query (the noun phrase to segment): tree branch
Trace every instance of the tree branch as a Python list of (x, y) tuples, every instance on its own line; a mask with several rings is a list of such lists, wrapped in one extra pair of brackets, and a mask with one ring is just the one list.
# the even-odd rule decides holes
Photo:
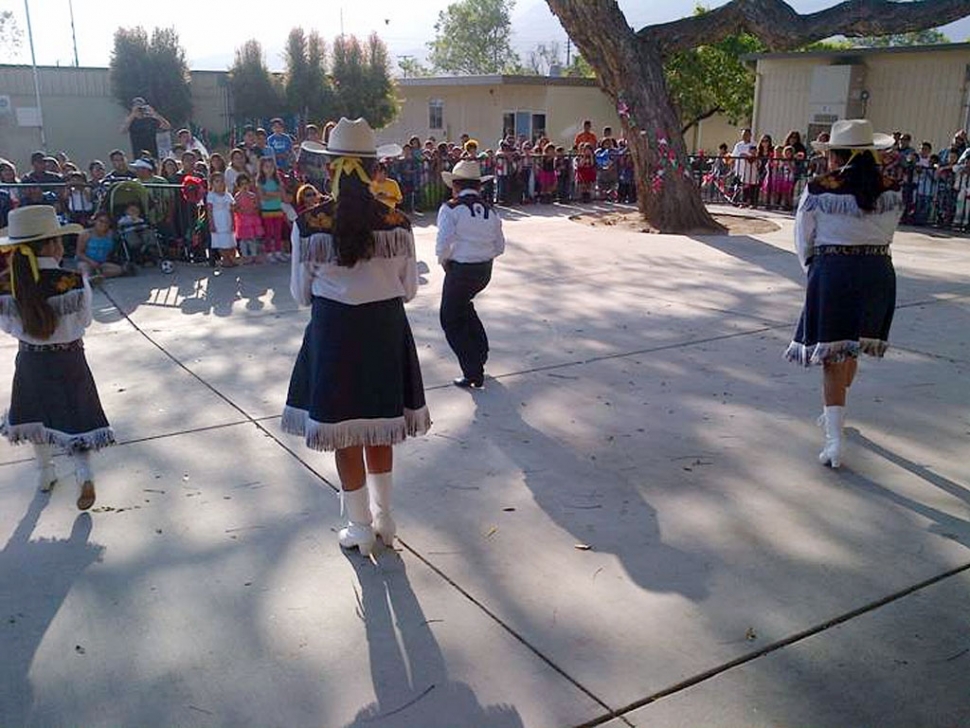
[(722, 111), (723, 109), (719, 106), (715, 106), (696, 116), (685, 126), (681, 127), (681, 134), (684, 135), (694, 126)]
[(888, 0), (847, 0), (820, 12), (800, 16), (785, 0), (733, 0), (724, 6), (708, 12), (671, 22), (645, 27), (636, 33), (641, 40), (655, 46), (663, 57), (704, 44), (711, 44), (740, 32), (747, 32), (757, 37), (772, 51), (791, 50), (839, 33), (849, 37), (876, 36), (912, 32), (940, 26), (970, 15), (970, 0), (918, 0), (907, 2)]

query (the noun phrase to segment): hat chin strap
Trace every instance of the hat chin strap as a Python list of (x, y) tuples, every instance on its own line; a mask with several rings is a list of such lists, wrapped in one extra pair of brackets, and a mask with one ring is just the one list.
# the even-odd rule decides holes
[(339, 157), (332, 164), (332, 168), (333, 178), (331, 188), (331, 195), (336, 200), (339, 196), (339, 192), (340, 180), (343, 175), (356, 175), (365, 185), (369, 185), (371, 181), (362, 164), (360, 159), (356, 157)]

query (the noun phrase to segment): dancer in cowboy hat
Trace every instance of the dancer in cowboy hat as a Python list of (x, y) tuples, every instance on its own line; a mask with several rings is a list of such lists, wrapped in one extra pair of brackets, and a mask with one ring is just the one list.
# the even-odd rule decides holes
[(331, 159), (332, 196), (300, 213), (292, 234), (291, 293), (300, 304), (312, 306), (311, 318), (292, 374), (282, 424), (284, 431), (302, 436), (311, 449), (334, 451), (349, 524), (338, 533), (339, 545), (370, 554), (379, 536), (386, 547), (391, 546), (397, 529), (391, 514), (393, 446), (408, 437), (426, 433), (431, 425), (415, 346), (403, 304), (415, 296), (418, 283), (414, 241), (408, 218), (375, 199), (368, 189), (377, 157), (400, 155), (401, 148), (376, 147), (374, 133), (364, 119), (341, 119), (330, 134), (326, 152)]
[(438, 230), (436, 252), (439, 262), (445, 271), (440, 310), (440, 322), (450, 346), (457, 356), (463, 375), (452, 382), (460, 388), (481, 389), (484, 385), (484, 369), (489, 349), (487, 335), (474, 307), (473, 298), (487, 286), (491, 278), (493, 259), (504, 252), (505, 244), (501, 219), (481, 195), (481, 185), (493, 178), (481, 175), (479, 163), (474, 160), (462, 160), (449, 172), (442, 172), (443, 181), (453, 190), (454, 196), (440, 207), (437, 220)]
[(94, 478), (89, 461), (89, 452), (114, 443), (114, 435), (102, 409), (96, 386), (85, 358), (82, 335), (92, 320), (92, 292), (85, 277), (59, 267), (64, 251), (62, 236), (82, 232), (81, 225), (59, 225), (53, 206), (28, 206), (10, 212), (8, 234), (0, 240), (0, 251), (10, 254), (9, 269), (0, 280), (0, 327), (20, 341), (12, 389), (11, 405), (0, 424), (0, 432), (12, 443), (33, 442), (39, 473), (39, 488), (48, 492), (58, 480), (51, 447), (63, 448), (73, 456), (79, 492), (77, 507), (87, 511), (95, 502)]
[(795, 227), (795, 240), (798, 257), (808, 276), (805, 305), (793, 339), (787, 350), (787, 358), (804, 366), (822, 365), (824, 411), (818, 422), (824, 426), (825, 439), (819, 460), (835, 469), (841, 465), (847, 392), (855, 377), (859, 352), (878, 357), (884, 356), (895, 306), (896, 278), (890, 255), (890, 244), (903, 211), (903, 199), (897, 183), (883, 176), (875, 154), (894, 145), (892, 136), (874, 133), (868, 120), (844, 120), (834, 123), (828, 142), (811, 142), (814, 149), (827, 154), (830, 172), (811, 181), (798, 204)]

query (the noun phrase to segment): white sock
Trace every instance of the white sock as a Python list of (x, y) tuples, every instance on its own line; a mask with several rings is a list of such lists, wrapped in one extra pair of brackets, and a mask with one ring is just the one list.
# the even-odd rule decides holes
[(75, 467), (75, 474), (79, 484), (89, 481), (93, 482), (94, 477), (90, 462), (90, 450), (74, 451), (71, 455), (74, 461)]

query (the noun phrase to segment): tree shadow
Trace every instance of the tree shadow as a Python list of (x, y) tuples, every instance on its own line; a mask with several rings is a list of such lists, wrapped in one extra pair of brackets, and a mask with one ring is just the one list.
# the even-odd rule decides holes
[(23, 726), (29, 723), (34, 697), (29, 674), (36, 652), (74, 583), (87, 567), (100, 559), (105, 547), (89, 542), (92, 526), (92, 518), (87, 512), (78, 514), (68, 539), (46, 538), (31, 540), (30, 537), (49, 498), (47, 494), (37, 492), (20, 522), (0, 554), (0, 639), (0, 703), (3, 707), (4, 725)]
[(431, 624), (437, 621), (426, 617), (409, 582), (403, 559), (393, 551), (387, 551), (375, 562), (355, 554), (345, 554), (355, 571), (360, 585), (359, 614), (365, 625), (372, 681), (377, 700), (361, 709), (348, 727), (379, 726), (426, 728), (452, 728), (458, 719), (462, 728), (525, 728), (515, 707), (510, 705), (482, 706), (468, 684), (449, 679), (444, 657), (431, 629)]
[(638, 488), (620, 473), (608, 468), (609, 479), (604, 480), (604, 470), (585, 460), (579, 459), (573, 451), (526, 422), (521, 416), (514, 393), (498, 380), (488, 379), (486, 391), (475, 395), (476, 418), (487, 417), (503, 425), (492, 430), (490, 441), (517, 465), (537, 505), (561, 528), (570, 534), (580, 546), (615, 555), (635, 585), (652, 592), (676, 593), (694, 601), (703, 601), (708, 595), (707, 577), (714, 567), (711, 556), (686, 552), (663, 543), (656, 509), (646, 501)]

